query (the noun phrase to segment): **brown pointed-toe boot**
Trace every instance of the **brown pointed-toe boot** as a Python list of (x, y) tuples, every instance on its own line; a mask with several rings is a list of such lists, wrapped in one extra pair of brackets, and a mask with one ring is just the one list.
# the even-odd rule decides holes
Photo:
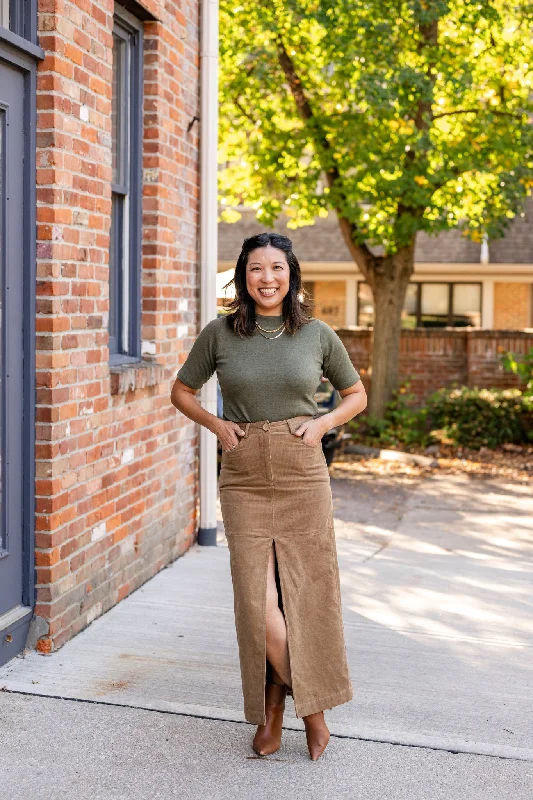
[(266, 683), (265, 688), (265, 704), (266, 724), (258, 726), (252, 745), (254, 751), (260, 755), (267, 755), (276, 752), (279, 748), (281, 743), (283, 716), (285, 706), (286, 688), (284, 685), (279, 685), (271, 683)]
[(303, 717), (305, 726), (308, 749), (312, 760), (316, 761), (324, 751), (329, 741), (330, 733), (323, 716), (323, 711)]

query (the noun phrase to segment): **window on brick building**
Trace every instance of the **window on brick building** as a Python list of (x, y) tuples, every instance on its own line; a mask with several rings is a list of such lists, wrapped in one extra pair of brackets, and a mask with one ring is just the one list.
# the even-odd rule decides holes
[(21, 37), (30, 41), (36, 42), (36, 36), (37, 4), (36, 0), (0, 0), (0, 26), (7, 29)]
[[(462, 327), (466, 326), (481, 327), (481, 283), (441, 282), (413, 282), (408, 285), (402, 315), (402, 328), (427, 327)], [(371, 327), (374, 321), (373, 297), (367, 282), (358, 282), (358, 325)]]
[(113, 61), (111, 119), (112, 147), (112, 201), (109, 264), (109, 345), (111, 364), (140, 360), (141, 254), (142, 146), (142, 53), (143, 47), (142, 22), (120, 6), (115, 5), (115, 15), (113, 33)]

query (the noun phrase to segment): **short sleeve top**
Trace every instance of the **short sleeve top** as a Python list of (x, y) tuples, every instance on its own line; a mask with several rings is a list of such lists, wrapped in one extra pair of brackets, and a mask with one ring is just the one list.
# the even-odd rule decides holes
[[(338, 391), (347, 388), (358, 382), (360, 378), (340, 337), (326, 322), (314, 318), (292, 335), (285, 332), (276, 338), (262, 336), (256, 329), (250, 337), (241, 337), (231, 329), (224, 315), (211, 321), (201, 330), (177, 376), (185, 385), (198, 390), (216, 372), (222, 394), (224, 419), (240, 422), (251, 422), (263, 420), (276, 421), (300, 415), (318, 415), (318, 407), (314, 398), (323, 374)], [(264, 329), (273, 330), (282, 324), (284, 316), (268, 316), (256, 314), (256, 319)]]

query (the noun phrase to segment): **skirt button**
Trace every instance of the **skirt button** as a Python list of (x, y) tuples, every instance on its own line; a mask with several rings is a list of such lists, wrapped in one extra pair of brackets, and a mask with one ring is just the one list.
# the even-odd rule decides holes
[(266, 422), (262, 425), (264, 431), (268, 431), (269, 429), (269, 424), (270, 423)]

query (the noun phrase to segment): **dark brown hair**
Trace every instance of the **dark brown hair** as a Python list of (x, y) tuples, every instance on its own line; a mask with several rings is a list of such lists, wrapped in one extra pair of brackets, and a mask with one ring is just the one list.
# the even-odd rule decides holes
[[(251, 335), (255, 330), (255, 302), (248, 292), (246, 284), (246, 269), (249, 255), (253, 250), (269, 245), (284, 252), (290, 270), (289, 277), (289, 290), (283, 300), (282, 311), (286, 333), (293, 334), (313, 319), (312, 315), (313, 303), (307, 291), (303, 288), (299, 263), (292, 250), (292, 241), (287, 237), (274, 233), (262, 233), (245, 239), (236, 266), (234, 276), (223, 288), (235, 284), (235, 297), (230, 300), (225, 300), (223, 304), (224, 308), (228, 309), (227, 322), (236, 334), (242, 336)], [(303, 298), (300, 302), (299, 293)]]

